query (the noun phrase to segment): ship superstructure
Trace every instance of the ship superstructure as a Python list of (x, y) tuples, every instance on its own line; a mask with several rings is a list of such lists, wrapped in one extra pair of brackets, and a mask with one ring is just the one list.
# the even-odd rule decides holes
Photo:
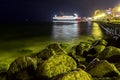
[(68, 15), (64, 16), (59, 16), (55, 15), (53, 18), (53, 22), (68, 22), (79, 21), (80, 19), (80, 17), (75, 13), (74, 12), (74, 16), (66, 16)]

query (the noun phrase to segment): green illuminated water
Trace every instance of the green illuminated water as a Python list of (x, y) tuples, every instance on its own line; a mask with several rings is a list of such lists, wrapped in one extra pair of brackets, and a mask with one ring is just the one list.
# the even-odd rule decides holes
[(92, 23), (88, 23), (70, 24), (59, 24), (47, 23), (44, 23), (40, 24), (36, 24), (38, 25), (32, 24), (20, 24), (0, 25), (2, 26), (0, 30), (0, 37), (1, 35), (0, 42), (0, 64), (3, 63), (9, 64), (16, 58), (20, 56), (33, 54), (38, 52), (43, 49), (48, 45), (54, 42), (66, 43), (72, 45), (72, 46), (79, 43), (81, 41), (87, 40), (88, 39), (92, 37), (97, 38), (99, 37), (100, 38), (103, 36), (101, 30), (98, 25)]

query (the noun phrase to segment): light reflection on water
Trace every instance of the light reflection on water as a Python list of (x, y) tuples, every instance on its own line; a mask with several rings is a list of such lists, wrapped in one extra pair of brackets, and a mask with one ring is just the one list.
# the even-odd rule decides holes
[(98, 39), (103, 37), (103, 34), (98, 24), (97, 23), (87, 22), (86, 23), (82, 23), (70, 24), (59, 23), (59, 24), (54, 23), (52, 27), (52, 39), (56, 41), (72, 40), (83, 39), (82, 37), (84, 36), (85, 37), (90, 37), (91, 36), (95, 38), (99, 38)]
[(54, 23), (53, 28), (52, 36), (54, 40), (62, 40), (71, 39), (75, 39), (79, 37), (79, 34), (80, 28), (79, 24), (55, 24)]
[(99, 39), (103, 37), (103, 33), (101, 29), (97, 23), (93, 23), (92, 30), (92, 35), (95, 39)]

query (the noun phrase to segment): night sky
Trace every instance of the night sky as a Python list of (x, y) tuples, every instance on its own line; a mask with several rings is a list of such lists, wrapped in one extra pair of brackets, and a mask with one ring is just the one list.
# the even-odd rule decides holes
[(53, 16), (55, 15), (53, 14), (59, 14), (61, 12), (65, 14), (66, 15), (72, 15), (73, 13), (77, 13), (78, 15), (83, 17), (84, 16), (90, 16), (92, 15), (94, 10), (99, 9), (105, 9), (110, 7), (112, 8), (118, 4), (119, 4), (120, 1), (118, 0), (0, 0), (0, 22), (20, 22), (29, 21), (33, 22), (46, 21), (51, 21)]

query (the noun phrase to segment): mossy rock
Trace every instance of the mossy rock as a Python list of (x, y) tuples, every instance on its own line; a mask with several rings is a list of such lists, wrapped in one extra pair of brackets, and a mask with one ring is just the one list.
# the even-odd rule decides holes
[(25, 68), (29, 66), (33, 66), (36, 70), (37, 66), (37, 59), (29, 57), (21, 56), (22, 57), (18, 57), (15, 61), (12, 62), (9, 69), (8, 68), (8, 72), (13, 73), (14, 75), (14, 73), (19, 71), (23, 69), (24, 68)]
[(71, 49), (71, 45), (66, 43), (65, 45), (65, 43), (61, 43), (60, 46), (64, 51), (67, 51), (65, 53), (69, 51)]
[(96, 45), (94, 48), (94, 49), (96, 53), (94, 56), (97, 56), (95, 57), (99, 56), (99, 55), (105, 48), (105, 46), (103, 45)]
[(100, 61), (98, 58), (94, 58), (87, 66), (86, 71), (88, 71), (96, 66)]
[(111, 77), (113, 78), (109, 77), (103, 77), (101, 78), (93, 77), (93, 80), (116, 80), (116, 77)]
[(48, 49), (51, 49), (55, 51), (55, 53), (60, 54), (64, 54), (62, 53), (66, 54), (68, 53), (64, 50), (62, 48), (60, 43), (54, 43), (49, 45), (48, 44)]
[(81, 56), (84, 55), (84, 52), (87, 52), (91, 47), (93, 45), (87, 42), (80, 42), (80, 44), (76, 46), (76, 54)]
[(103, 45), (97, 45), (94, 47), (97, 52), (97, 53), (101, 53), (105, 48), (105, 46)]
[[(37, 57), (38, 59), (41, 58), (44, 60), (46, 60), (52, 56), (54, 55), (61, 54), (67, 54), (67, 52), (61, 48), (60, 44), (58, 43), (54, 43), (49, 45), (47, 45), (49, 46), (38, 53), (31, 57)], [(62, 46), (63, 48), (63, 45)]]
[(78, 69), (73, 71), (60, 75), (59, 75), (51, 79), (52, 80), (93, 80), (90, 74), (81, 69)]
[(99, 40), (98, 44), (101, 45), (102, 45), (106, 46), (108, 43), (106, 40), (102, 39), (100, 40)]
[[(29, 57), (22, 56), (20, 57), (19, 57), (11, 63), (11, 64), (8, 70), (7, 75), (7, 79), (10, 80), (14, 80), (12, 79), (19, 80), (32, 80), (29, 78), (34, 77), (37, 66), (37, 59)], [(19, 76), (20, 75), (22, 76)], [(28, 76), (25, 76), (26, 75)]]
[(6, 72), (7, 72), (7, 71), (9, 68), (9, 64), (5, 63), (0, 63), (0, 74)]
[(120, 49), (113, 46), (108, 46), (108, 48), (107, 46), (99, 56), (99, 58), (104, 59), (104, 58), (108, 58), (114, 55), (120, 55)]
[(110, 62), (118, 62), (119, 64), (120, 60), (120, 49), (113, 46), (109, 46), (107, 47), (99, 54), (99, 58), (102, 59), (106, 59)]
[(47, 48), (45, 49), (44, 49), (38, 53), (34, 55), (39, 59), (40, 58), (44, 60), (46, 60), (50, 57), (56, 54), (54, 51), (55, 50), (51, 50)]
[(0, 63), (0, 80), (6, 80), (6, 77), (7, 71), (9, 68), (9, 64), (5, 63)]
[(112, 64), (105, 60), (103, 60), (101, 61), (88, 71), (88, 74), (89, 72), (92, 76), (97, 77), (112, 77), (120, 75), (120, 73), (116, 67)]
[(61, 55), (55, 55), (51, 57), (47, 60), (41, 65), (37, 67), (37, 76), (40, 77), (40, 76), (50, 78), (57, 75), (68, 72), (69, 71), (73, 70), (77, 68), (77, 65), (73, 58), (70, 57), (70, 56), (63, 54)]

